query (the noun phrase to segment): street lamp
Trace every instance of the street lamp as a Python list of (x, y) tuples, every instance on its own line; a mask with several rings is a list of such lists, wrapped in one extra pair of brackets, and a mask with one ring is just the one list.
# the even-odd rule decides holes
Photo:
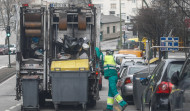
[(120, 40), (119, 45), (121, 49), (122, 47), (122, 28), (121, 15), (121, 0), (119, 0), (120, 10)]

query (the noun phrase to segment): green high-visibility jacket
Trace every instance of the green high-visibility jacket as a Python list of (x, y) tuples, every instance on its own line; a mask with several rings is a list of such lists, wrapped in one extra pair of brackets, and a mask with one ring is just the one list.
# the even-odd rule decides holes
[(106, 55), (104, 58), (104, 76), (105, 78), (109, 78), (111, 76), (117, 76), (116, 64), (114, 60), (114, 57), (111, 55)]

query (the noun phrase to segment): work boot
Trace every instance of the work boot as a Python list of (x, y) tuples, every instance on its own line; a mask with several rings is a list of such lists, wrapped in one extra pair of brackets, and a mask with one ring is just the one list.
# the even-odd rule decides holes
[(105, 109), (102, 111), (114, 111), (110, 109), (109, 109)]
[(123, 106), (121, 111), (124, 111), (125, 109), (128, 105), (129, 104), (127, 104)]

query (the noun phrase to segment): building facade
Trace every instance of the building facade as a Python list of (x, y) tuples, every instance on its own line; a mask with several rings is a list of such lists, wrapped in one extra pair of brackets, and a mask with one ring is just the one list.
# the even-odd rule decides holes
[[(101, 38), (99, 39), (103, 40), (106, 40), (118, 38), (120, 37), (120, 18), (112, 15), (101, 15), (101, 30), (100, 28)], [(125, 21), (123, 20), (121, 20), (123, 26), (125, 23)]]
[[(144, 4), (143, 0), (121, 0), (121, 18), (125, 20), (126, 23), (130, 23), (130, 19), (134, 19), (132, 18), (138, 13), (138, 9), (142, 9), (140, 8), (145, 7), (145, 2)], [(101, 6), (101, 13), (103, 13), (105, 15), (116, 15), (114, 16), (120, 17), (120, 0), (92, 0), (92, 3), (95, 4), (100, 4)], [(150, 5), (152, 0), (146, 0), (147, 4), (149, 4)]]
[[(105, 15), (113, 15), (119, 17), (120, 17), (120, 5), (121, 5), (121, 18), (124, 20), (125, 20), (125, 25), (122, 26), (124, 30), (123, 30), (125, 33), (128, 39), (129, 38), (134, 38), (138, 37), (138, 32), (134, 32), (133, 30), (133, 26), (132, 22), (134, 18), (138, 13), (138, 9), (141, 9), (142, 7), (146, 7), (146, 4), (143, 2), (144, 0), (121, 0), (121, 4), (120, 3), (120, 0), (92, 0), (92, 3), (95, 4), (100, 4), (101, 8), (101, 13)], [(152, 0), (145, 0), (147, 4), (150, 6), (152, 2)]]

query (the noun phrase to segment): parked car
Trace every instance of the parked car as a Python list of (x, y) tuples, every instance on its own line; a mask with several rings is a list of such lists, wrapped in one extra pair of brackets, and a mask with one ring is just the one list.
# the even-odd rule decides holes
[(130, 54), (114, 54), (114, 60), (115, 60), (117, 65), (116, 66), (117, 70), (120, 70), (120, 68), (122, 64), (122, 60), (126, 57), (132, 58), (136, 58), (136, 55)]
[(10, 47), (10, 53), (12, 54), (16, 54), (16, 45), (15, 44), (11, 44)]
[(182, 66), (183, 65), (185, 60), (183, 59), (166, 59), (162, 61), (161, 61), (159, 65), (157, 65), (157, 66), (153, 72), (151, 76), (149, 76), (141, 81), (142, 84), (147, 86), (144, 91), (141, 98), (141, 111), (160, 111), (162, 110), (167, 111), (169, 108), (168, 102), (168, 98), (171, 92), (173, 84), (171, 82), (171, 77), (175, 71), (180, 71)]
[(130, 65), (132, 66), (128, 66), (120, 76), (121, 80), (120, 79), (121, 83), (121, 94), (125, 101), (126, 100), (128, 102), (133, 102), (133, 74), (141, 70), (146, 68), (146, 66), (140, 65)]
[(6, 45), (0, 45), (0, 54), (3, 55), (8, 54), (8, 46)]
[(170, 110), (168, 111), (189, 111), (190, 109), (190, 54), (189, 56), (186, 60), (180, 72), (179, 71), (173, 74), (172, 78), (171, 79), (172, 84), (174, 84), (174, 86), (171, 93), (169, 97), (169, 102)]
[(133, 100), (135, 105), (137, 109), (140, 109), (141, 105), (141, 98), (143, 91), (144, 90), (146, 86), (142, 85), (141, 82), (141, 78), (145, 78), (151, 74), (157, 65), (153, 64), (155, 65), (150, 65), (150, 68), (148, 68), (141, 70), (140, 71), (135, 73), (133, 76)]

